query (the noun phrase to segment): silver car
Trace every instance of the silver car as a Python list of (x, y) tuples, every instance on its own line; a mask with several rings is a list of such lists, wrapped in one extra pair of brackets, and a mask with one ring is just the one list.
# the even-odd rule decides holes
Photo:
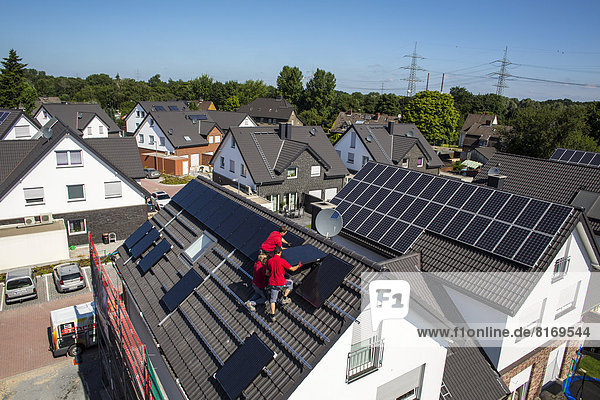
[(29, 299), (33, 299), (37, 298), (36, 280), (33, 276), (31, 268), (24, 268), (7, 272), (5, 284), (6, 289), (5, 298), (7, 304), (12, 302), (23, 301)]
[(58, 292), (62, 293), (81, 289), (86, 287), (83, 271), (77, 263), (64, 263), (54, 267), (53, 272), (53, 278)]

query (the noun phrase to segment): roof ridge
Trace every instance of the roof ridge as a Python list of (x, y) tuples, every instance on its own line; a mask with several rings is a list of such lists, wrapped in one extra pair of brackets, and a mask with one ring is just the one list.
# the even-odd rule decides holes
[(273, 168), (271, 168), (265, 155), (258, 141), (255, 136), (254, 132), (249, 132), (251, 137), (254, 142), (261, 157), (272, 179), (276, 178), (273, 172)]

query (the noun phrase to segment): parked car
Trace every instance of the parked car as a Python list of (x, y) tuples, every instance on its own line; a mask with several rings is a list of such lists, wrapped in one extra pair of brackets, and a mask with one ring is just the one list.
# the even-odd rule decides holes
[(166, 192), (162, 191), (156, 191), (151, 194), (152, 201), (156, 208), (160, 209), (161, 208), (165, 206), (170, 201), (170, 197)]
[(155, 179), (160, 177), (160, 172), (153, 168), (144, 168), (144, 171), (146, 178), (151, 179)]
[(6, 287), (5, 300), (7, 304), (18, 301), (20, 302), (29, 299), (33, 299), (37, 298), (36, 280), (33, 276), (31, 268), (23, 268), (7, 272), (6, 276), (5, 287)]
[(77, 290), (86, 287), (86, 283), (84, 278), (83, 271), (77, 263), (64, 263), (54, 267), (53, 272), (53, 278), (57, 291), (61, 293)]

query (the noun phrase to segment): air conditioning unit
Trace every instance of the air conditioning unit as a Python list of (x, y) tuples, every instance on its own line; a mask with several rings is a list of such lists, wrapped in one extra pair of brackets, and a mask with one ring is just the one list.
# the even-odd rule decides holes
[(27, 226), (31, 226), (36, 224), (35, 218), (34, 216), (30, 216), (28, 217), (24, 217), (24, 225)]
[(52, 213), (45, 213), (40, 215), (40, 220), (42, 224), (49, 224), (53, 223), (53, 218)]

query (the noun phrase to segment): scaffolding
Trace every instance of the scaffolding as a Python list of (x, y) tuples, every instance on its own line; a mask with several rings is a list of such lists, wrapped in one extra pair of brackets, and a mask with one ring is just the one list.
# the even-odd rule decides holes
[(99, 332), (99, 348), (101, 356), (102, 378), (106, 388), (113, 399), (143, 400), (162, 400), (164, 397), (144, 344), (140, 340), (127, 314), (122, 294), (116, 289), (99, 258), (90, 233), (89, 242), (90, 259), (95, 307), (97, 316), (97, 332)]

